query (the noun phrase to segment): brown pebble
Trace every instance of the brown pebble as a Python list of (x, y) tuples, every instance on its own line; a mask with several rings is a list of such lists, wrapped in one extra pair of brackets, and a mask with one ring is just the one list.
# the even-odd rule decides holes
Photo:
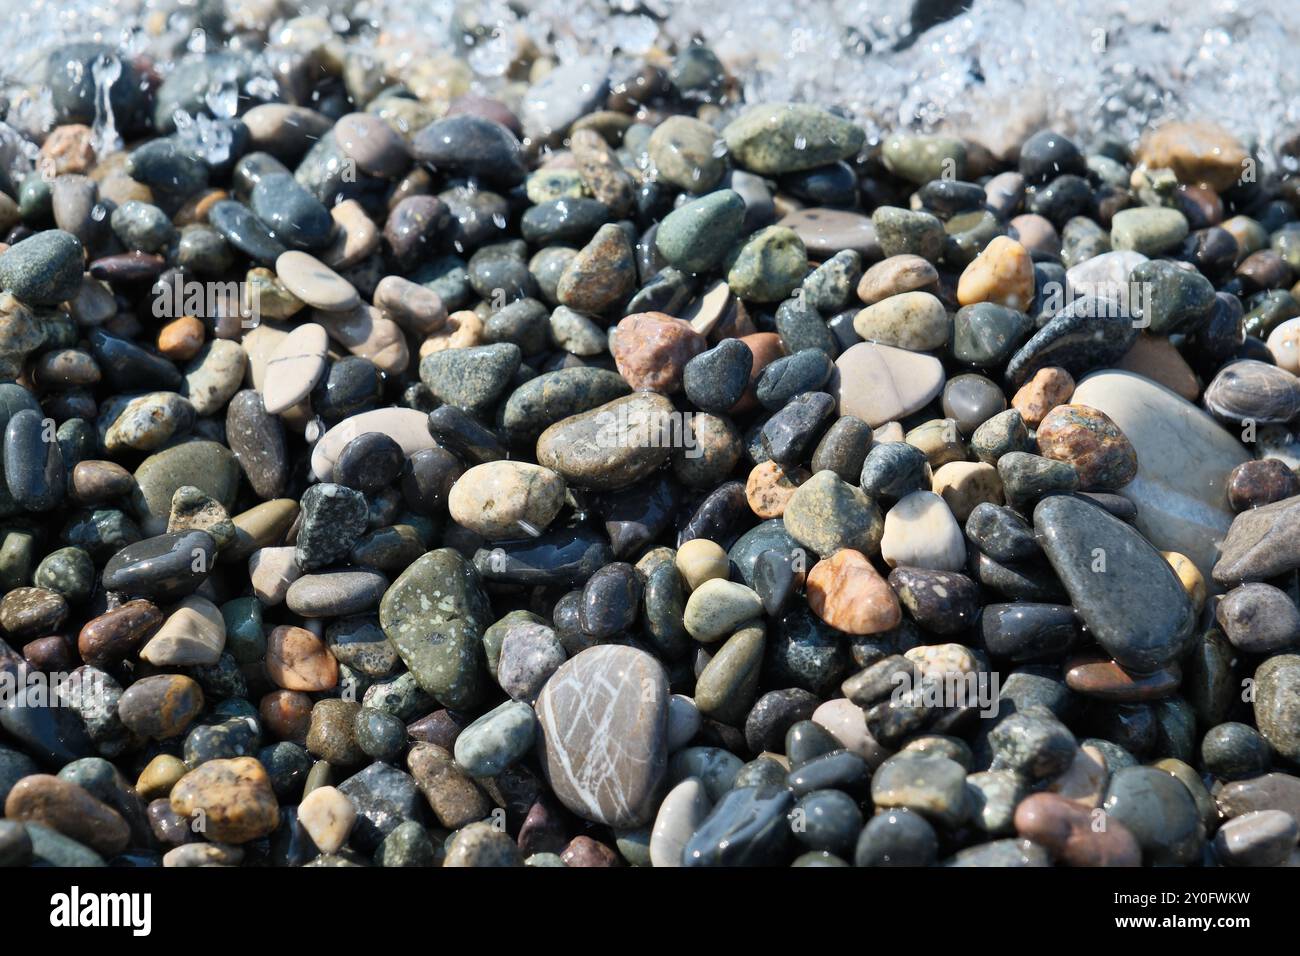
[(21, 640), (48, 635), (59, 628), (68, 615), (68, 605), (63, 595), (50, 589), (34, 587), (19, 587), (8, 592), (0, 602), (0, 626), (9, 637)]
[(311, 697), (301, 691), (279, 689), (266, 694), (259, 703), (259, 713), (268, 731), (274, 738), (301, 744), (305, 742), (310, 728), (313, 703)]
[(130, 839), (130, 828), (117, 812), (77, 784), (49, 774), (32, 774), (19, 780), (10, 791), (4, 804), (4, 817), (13, 820), (42, 824), (107, 856), (115, 855), (125, 849)]
[(1036, 428), (1052, 409), (1069, 401), (1074, 391), (1075, 384), (1072, 376), (1065, 369), (1057, 367), (1047, 367), (1040, 370), (1018, 390), (1012, 400), (1012, 407), (1019, 412), (1026, 425)]
[(864, 554), (851, 549), (843, 549), (817, 563), (808, 574), (806, 583), (808, 604), (813, 613), (831, 627), (849, 634), (864, 635), (885, 632), (899, 625), (902, 618), (901, 607), (894, 592)]
[(204, 696), (197, 682), (187, 676), (176, 674), (163, 674), (139, 679), (130, 685), (123, 694), (118, 706), (118, 714), (123, 724), (136, 736), (157, 740), (173, 738), (184, 733), (204, 707)]
[(580, 835), (572, 839), (559, 856), (567, 867), (616, 867), (622, 865), (619, 856), (612, 848), (585, 835)]
[(132, 655), (152, 630), (162, 623), (164, 617), (160, 609), (146, 599), (135, 599), (109, 610), (87, 622), (80, 631), (78, 638), (78, 649), (85, 663), (101, 669), (114, 667)]
[(1300, 494), (1300, 479), (1286, 463), (1277, 459), (1259, 459), (1245, 462), (1235, 467), (1228, 477), (1228, 500), (1232, 508), (1238, 512), (1262, 506)]
[(71, 645), (67, 639), (60, 635), (49, 635), (29, 642), (22, 647), (22, 655), (31, 667), (44, 672), (69, 670), (74, 664), (74, 656)]
[(1049, 793), (1036, 793), (1019, 802), (1014, 815), (1014, 824), (1019, 835), (1047, 848), (1064, 864), (1077, 867), (1135, 867), (1141, 865), (1141, 851), (1134, 836), (1122, 823), (1098, 810), (1088, 811), (1060, 795)]
[(1040, 456), (1072, 464), (1078, 473), (1080, 489), (1093, 491), (1117, 490), (1136, 476), (1138, 464), (1136, 450), (1117, 425), (1104, 413), (1086, 404), (1058, 405), (1044, 417), (1037, 428), (1036, 439)]
[(73, 469), (70, 484), (71, 496), (79, 503), (85, 505), (101, 504), (130, 494), (136, 485), (131, 473), (115, 462), (104, 460), (86, 460), (78, 463)]
[(1123, 703), (1133, 703), (1164, 698), (1176, 692), (1181, 682), (1181, 671), (1176, 663), (1148, 674), (1130, 674), (1112, 660), (1101, 655), (1087, 654), (1068, 659), (1065, 664), (1065, 680), (1069, 688), (1088, 697)]
[(163, 326), (158, 335), (158, 348), (163, 355), (174, 361), (189, 361), (201, 350), (205, 340), (205, 330), (202, 321), (193, 316), (182, 316)]
[(487, 816), (492, 811), (492, 801), (477, 783), (456, 764), (451, 752), (445, 748), (431, 743), (416, 743), (407, 754), (407, 766), (441, 826), (454, 830)]
[(37, 161), (37, 168), (43, 173), (57, 176), (65, 174), (84, 174), (94, 166), (96, 158), (91, 127), (80, 124), (65, 124), (52, 129), (42, 145)]
[(305, 628), (283, 625), (273, 629), (268, 637), (265, 664), (268, 677), (282, 689), (299, 691), (325, 691), (337, 686), (339, 675), (338, 663), (323, 640)]
[(746, 482), (745, 493), (750, 508), (759, 518), (768, 519), (781, 517), (790, 498), (801, 484), (811, 476), (806, 469), (796, 467), (784, 469), (774, 461), (768, 461), (755, 466), (751, 471)]
[(249, 756), (230, 759), (215, 759), (207, 761), (178, 781), (170, 794), (170, 806), (174, 812), (191, 821), (210, 840), (218, 842), (245, 843), (271, 833), (279, 824), (279, 808), (266, 770), (258, 760)]
[(611, 332), (611, 350), (619, 372), (635, 391), (653, 391), (668, 395), (680, 390), (684, 366), (691, 359), (705, 350), (706, 342), (688, 323), (660, 312), (643, 312), (624, 317)]

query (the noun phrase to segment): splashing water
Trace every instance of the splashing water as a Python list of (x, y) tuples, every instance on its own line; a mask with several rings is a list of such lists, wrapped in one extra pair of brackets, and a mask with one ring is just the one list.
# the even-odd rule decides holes
[(185, 148), (214, 166), (220, 165), (230, 158), (233, 134), (229, 126), (204, 114), (192, 115), (182, 110), (176, 110), (173, 114), (176, 130), (176, 138)]
[[(873, 141), (894, 129), (941, 130), (969, 136), (1002, 153), (1030, 132), (1049, 125), (1089, 142), (1108, 135), (1132, 142), (1152, 125), (1173, 118), (1201, 118), (1224, 125), (1260, 149), (1265, 162), (1300, 119), (1300, 56), (1300, 22), (1288, 0), (1210, 0), (1190, 5), (1169, 0), (1133, 4), (1130, 0), (973, 0), (968, 9), (938, 23), (914, 21), (913, 0), (807, 0), (797, 5), (756, 6), (751, 0), (676, 3), (664, 0), (536, 0), (527, 4), (456, 0), (328, 0), (332, 23), (352, 25), (347, 43), (371, 44), (381, 34), (415, 59), (456, 51), (468, 55), (476, 92), (491, 93), (505, 83), (514, 51), (531, 47), (564, 63), (594, 55), (610, 59), (618, 70), (648, 50), (680, 48), (698, 37), (708, 44), (737, 79), (746, 101), (800, 100), (838, 106), (862, 123)], [(10, 13), (0, 48), (11, 54), (8, 79), (28, 85), (36, 78), (37, 55), (80, 36), (112, 42), (130, 35), (132, 48), (166, 65), (182, 50), (216, 49), (218, 40), (205, 34), (196, 5), (182, 0), (32, 0)], [(226, 14), (242, 5), (226, 0)]]
[(95, 115), (91, 135), (91, 144), (97, 156), (105, 156), (122, 148), (123, 142), (118, 133), (111, 98), (111, 88), (121, 75), (122, 65), (118, 56), (105, 54), (97, 57), (92, 66), (95, 96)]

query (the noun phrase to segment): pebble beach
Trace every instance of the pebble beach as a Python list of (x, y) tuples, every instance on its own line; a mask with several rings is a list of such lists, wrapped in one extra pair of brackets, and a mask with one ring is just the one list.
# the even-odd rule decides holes
[[(778, 90), (769, 66), (654, 5), (620, 10), (612, 56), (536, 35), (537, 19), (457, 6), (445, 46), (346, 9), (298, 11), (272, 0), (218, 0), (133, 14), (131, 30), (22, 50), (0, 90), (0, 867), (1274, 867), (1300, 863), (1300, 139), (1269, 101), (1246, 129), (1190, 94), (1109, 123), (1031, 104), (1000, 123), (914, 122), (839, 95), (848, 82)], [(988, 6), (900, 6), (901, 32), (871, 34), (845, 69), (963, 34)], [(953, 97), (949, 120), (978, 101)]]

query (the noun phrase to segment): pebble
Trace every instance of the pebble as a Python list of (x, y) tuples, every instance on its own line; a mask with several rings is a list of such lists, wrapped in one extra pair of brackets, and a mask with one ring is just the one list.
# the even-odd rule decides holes
[(958, 281), (957, 298), (959, 305), (966, 306), (981, 302), (990, 302), (1023, 312), (1028, 309), (1034, 295), (1034, 282), (1033, 265), (1029, 253), (1021, 243), (1005, 236), (996, 236), (985, 248), (963, 271)]
[(82, 787), (58, 777), (42, 774), (33, 774), (18, 781), (10, 791), (5, 801), (5, 815), (7, 819), (45, 826), (102, 854), (111, 856), (125, 849), (130, 839), (129, 828), (121, 816)]
[(1180, 582), (1163, 557), (1129, 526), (1077, 498), (1055, 496), (1042, 500), (1034, 510), (1034, 525), (1049, 561), (1096, 640), (1120, 665), (1140, 672), (1157, 670), (1180, 657), (1190, 644), (1195, 612)]
[(854, 331), (865, 341), (918, 352), (937, 350), (946, 345), (950, 336), (951, 322), (940, 301), (928, 291), (902, 292), (881, 300), (858, 313), (853, 322)]
[(163, 622), (161, 626), (145, 643), (139, 654), (140, 658), (158, 667), (209, 665), (217, 663), (225, 646), (226, 634), (225, 623), (220, 611), (211, 601), (197, 595), (191, 595), (178, 603)]
[(1213, 579), (1222, 585), (1266, 579), (1300, 566), (1300, 554), (1296, 554), (1291, 544), (1293, 523), (1300, 518), (1300, 499), (1292, 497), (1239, 514), (1231, 521), (1226, 538), (1220, 543), (1218, 561), (1213, 568)]
[(1130, 831), (1141, 849), (1144, 861), (1167, 865), (1187, 864), (1199, 856), (1204, 837), (1204, 829), (1195, 804), (1187, 788), (1172, 775), (1150, 767), (1132, 766), (1117, 770), (1112, 776), (1103, 807), (1109, 818)]
[(1019, 835), (1047, 848), (1065, 865), (1079, 867), (1114, 866), (1139, 867), (1142, 858), (1140, 846), (1132, 833), (1118, 820), (1109, 821), (1104, 829), (1095, 828), (1093, 815), (1065, 798), (1052, 793), (1039, 793), (1027, 798), (1018, 805), (1015, 812), (1015, 826)]
[(1300, 754), (1300, 735), (1297, 731), (1296, 710), (1300, 703), (1300, 654), (1279, 654), (1266, 659), (1255, 671), (1254, 717), (1260, 732), (1278, 754), (1293, 763)]
[(894, 593), (864, 555), (851, 549), (844, 549), (818, 562), (808, 573), (807, 584), (809, 607), (818, 618), (837, 630), (852, 634), (876, 634), (891, 630), (901, 622), (901, 609)]
[(860, 343), (846, 350), (836, 361), (836, 375), (831, 384), (831, 393), (836, 397), (840, 414), (853, 416), (873, 427), (911, 415), (932, 401), (942, 390), (945, 380), (942, 364), (931, 356), (873, 343)]
[(1084, 404), (1059, 405), (1045, 416), (1036, 429), (1035, 437), (1040, 453), (1045, 457), (1071, 464), (1078, 474), (1080, 487), (1089, 490), (1116, 490), (1132, 480), (1139, 468), (1136, 451), (1128, 439), (1106, 414)]
[(187, 819), (200, 812), (203, 816), (205, 837), (218, 842), (236, 844), (246, 843), (271, 833), (278, 825), (280, 813), (266, 770), (255, 758), (239, 757), (232, 759), (215, 759), (207, 761), (181, 778), (173, 788), (169, 799), (172, 811)]
[(542, 766), (557, 798), (570, 810), (582, 818), (623, 828), (646, 825), (654, 812), (652, 799), (667, 766), (668, 684), (661, 665), (643, 651), (604, 644), (584, 650), (564, 663), (545, 685), (536, 706), (542, 751)]

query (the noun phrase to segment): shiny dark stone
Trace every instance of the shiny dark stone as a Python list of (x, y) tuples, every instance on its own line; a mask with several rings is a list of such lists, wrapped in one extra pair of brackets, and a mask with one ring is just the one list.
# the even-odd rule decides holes
[(904, 608), (921, 627), (938, 634), (947, 635), (956, 634), (975, 624), (980, 608), (980, 595), (978, 585), (961, 573), (910, 567), (897, 567), (890, 573), (888, 581)]
[(40, 763), (53, 769), (60, 768), (73, 760), (96, 755), (96, 750), (78, 713), (67, 707), (30, 706), (22, 694), (17, 694), (0, 703), (0, 726), (21, 744), (26, 752)]
[(527, 172), (519, 141), (510, 130), (495, 121), (471, 114), (458, 114), (438, 120), (417, 132), (411, 142), (412, 155), (420, 162), (431, 164), (444, 174), (455, 174), (482, 180), (495, 185), (512, 186), (522, 182)]
[(579, 613), (579, 622), (584, 634), (596, 641), (610, 638), (629, 629), (636, 620), (642, 595), (642, 583), (636, 571), (630, 564), (619, 562), (603, 567), (589, 578), (584, 587)]
[(841, 748), (808, 761), (787, 776), (787, 785), (796, 797), (821, 789), (838, 789), (863, 798), (870, 789), (871, 770), (866, 760), (856, 753)]
[(320, 249), (329, 243), (334, 224), (328, 209), (288, 173), (272, 173), (262, 177), (252, 191), (250, 203), (256, 215), (269, 226), (276, 238), (292, 247), (302, 249)]
[(5, 482), (13, 502), (23, 509), (36, 512), (49, 511), (61, 502), (65, 493), (66, 477), (62, 453), (53, 424), (33, 409), (23, 409), (12, 415), (4, 429), (3, 452)]
[(774, 617), (779, 615), (791, 598), (802, 579), (802, 575), (795, 570), (794, 561), (790, 555), (774, 550), (768, 550), (760, 554), (755, 564), (754, 575), (754, 587), (762, 600), (764, 609), (767, 614)]
[(336, 483), (369, 494), (377, 491), (393, 483), (401, 474), (407, 459), (400, 445), (387, 434), (379, 432), (369, 432), (359, 435), (342, 448), (335, 460), (332, 477)]
[(838, 343), (819, 312), (801, 295), (784, 301), (778, 306), (775, 316), (775, 331), (779, 334), (787, 352), (793, 355), (806, 350), (818, 350), (831, 357), (838, 355)]
[(745, 529), (752, 517), (742, 482), (732, 481), (719, 486), (705, 498), (678, 533), (677, 547), (690, 540), (703, 537), (714, 541), (724, 548), (729, 548)]
[(754, 787), (743, 787), (726, 793), (688, 841), (683, 851), (683, 866), (759, 866), (784, 864), (790, 833), (787, 817), (794, 799), (789, 791)]
[[(824, 623), (805, 606), (798, 606), (782, 617), (769, 631), (764, 664), (764, 682), (769, 685), (799, 687), (824, 697), (835, 696), (834, 691), (852, 666), (842, 635)], [(779, 554), (774, 551), (763, 553)]]
[(740, 536), (729, 549), (730, 562), (742, 581), (748, 586), (753, 587), (755, 583), (755, 569), (758, 556), (766, 550), (774, 550), (792, 557), (805, 554), (804, 550), (787, 531), (782, 519), (776, 518), (761, 523)]
[(131, 342), (98, 329), (92, 329), (88, 336), (92, 353), (109, 386), (121, 392), (136, 392), (149, 389), (179, 391), (182, 381), (181, 373), (172, 362)]
[(1010, 509), (987, 502), (982, 502), (973, 509), (966, 522), (965, 531), (970, 540), (984, 553), (996, 561), (1013, 562), (1030, 560), (1042, 554), (1031, 526), (1020, 515)]
[(999, 562), (971, 547), (968, 551), (968, 570), (971, 577), (980, 584), (1002, 594), (1008, 599), (1049, 603), (1059, 603), (1067, 599), (1065, 590), (1049, 565), (1041, 561), (1032, 561), (1021, 563)]
[(808, 720), (821, 701), (819, 697), (801, 688), (790, 688), (782, 690), (773, 690), (763, 695), (755, 702), (746, 719), (744, 727), (745, 739), (752, 753), (775, 752), (782, 747), (788, 728), (801, 720)]
[(830, 378), (834, 370), (833, 361), (822, 347), (811, 347), (777, 359), (764, 368), (756, 384), (755, 393), (759, 401), (765, 408), (775, 411), (784, 407), (797, 396), (806, 392), (815, 392), (823, 387)]
[(271, 228), (246, 206), (233, 200), (223, 200), (214, 204), (208, 214), (208, 221), (236, 249), (262, 265), (273, 267), (277, 258), (286, 250), (286, 246), (277, 239)]
[(855, 848), (854, 863), (858, 867), (887, 866), (928, 866), (933, 864), (938, 855), (938, 839), (932, 825), (919, 814), (905, 808), (890, 808), (874, 816), (861, 831)]
[(411, 511), (423, 515), (438, 515), (446, 512), (448, 495), (452, 486), (464, 471), (463, 465), (452, 453), (442, 448), (421, 449), (407, 459), (401, 478), (401, 488), (403, 500)]
[(451, 405), (444, 405), (429, 413), (428, 427), (430, 434), (440, 445), (470, 464), (480, 464), (505, 458), (507, 453), (504, 446), (494, 433), (485, 427), (463, 410)]
[(859, 478), (861, 489), (872, 499), (898, 499), (918, 490), (929, 490), (931, 486), (930, 468), (925, 454), (914, 446), (905, 442), (887, 442), (873, 446), (865, 458)]
[(822, 437), (811, 458), (810, 469), (814, 474), (823, 470), (832, 470), (843, 480), (852, 484), (860, 482), (864, 462), (873, 442), (873, 432), (866, 423), (852, 416), (845, 415), (837, 419)]
[(823, 426), (834, 413), (836, 401), (832, 396), (823, 392), (811, 392), (798, 395), (770, 418), (761, 429), (762, 448), (772, 460), (785, 467), (792, 467), (804, 460), (809, 449), (815, 446)]
[(313, 411), (328, 421), (335, 421), (377, 407), (382, 394), (384, 375), (370, 360), (357, 356), (346, 356), (331, 365), (326, 374), (313, 390), (310, 398)]
[(984, 607), (981, 622), (981, 630), (986, 650), (995, 657), (1004, 657), (1014, 662), (1056, 659), (1071, 649), (1080, 638), (1081, 627), (1072, 607), (1064, 605), (1019, 602), (1007, 604), (989, 604)]
[(668, 474), (660, 474), (628, 488), (594, 495), (591, 500), (592, 508), (602, 521), (615, 556), (621, 559), (635, 555), (661, 535), (668, 527), (677, 511), (681, 489)]
[(715, 347), (689, 360), (683, 369), (683, 386), (687, 396), (698, 408), (706, 412), (725, 413), (739, 401), (748, 386), (753, 360), (753, 353), (747, 345), (738, 339), (725, 339)]
[(1009, 361), (1005, 375), (1009, 384), (1017, 389), (1042, 367), (1055, 366), (1064, 368), (1077, 379), (1096, 368), (1113, 366), (1127, 353), (1138, 335), (1131, 316), (1118, 314), (1123, 311), (1107, 301), (1085, 296), (1068, 305), (1037, 332)]
[(131, 544), (116, 553), (105, 566), (102, 580), (105, 589), (135, 595), (142, 595), (161, 603), (172, 601), (193, 593), (206, 579), (215, 561), (217, 544), (207, 532), (194, 530), (164, 534)]
[(491, 548), (479, 548), (474, 557), (475, 566), (483, 580), (512, 583), (527, 586), (581, 586), (598, 570), (613, 560), (612, 551), (604, 538), (588, 526), (553, 529), (535, 538), (498, 542)]
[(809, 761), (841, 748), (839, 741), (823, 728), (811, 720), (802, 720), (793, 724), (787, 729), (783, 752), (789, 758), (791, 769), (798, 769)]
[(686, 632), (683, 622), (686, 596), (681, 577), (672, 562), (665, 561), (647, 575), (644, 591), (644, 618), (647, 635), (658, 652), (668, 661), (682, 658), (693, 643)]
[(847, 856), (852, 853), (863, 825), (863, 815), (853, 798), (840, 790), (820, 790), (805, 795), (797, 803), (791, 815), (792, 829), (797, 841), (809, 849)]

